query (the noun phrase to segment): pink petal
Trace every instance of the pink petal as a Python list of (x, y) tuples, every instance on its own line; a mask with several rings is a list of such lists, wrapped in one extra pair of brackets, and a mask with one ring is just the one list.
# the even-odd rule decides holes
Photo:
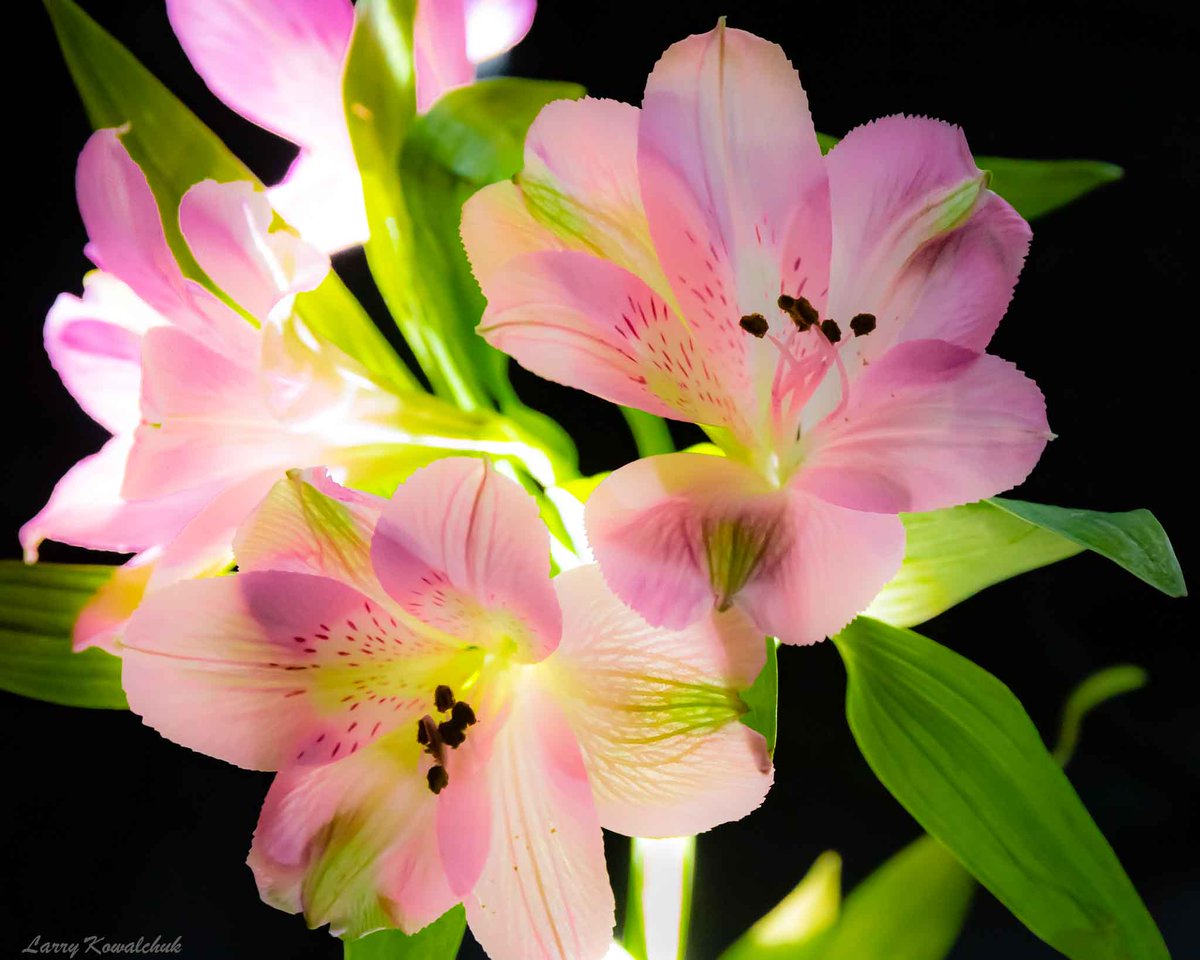
[(85, 277), (83, 299), (64, 293), (59, 296), (47, 315), (44, 334), (45, 346), (51, 362), (64, 384), (86, 413), (112, 433), (130, 433), (139, 423), (141, 337), (148, 329), (166, 322), (116, 278), (100, 272), (92, 272)]
[(497, 737), (490, 766), (493, 841), (482, 875), (466, 905), (471, 932), (494, 960), (558, 960), (603, 956), (611, 939), (614, 922), (614, 903), (605, 866), (601, 830), (581, 754), (566, 719), (551, 698), (527, 680), (515, 695), (512, 714)]
[(341, 487), (331, 481), (323, 469), (302, 471), (294, 470), (273, 485), (269, 493), (240, 528), (234, 543), (234, 551), (240, 571), (275, 570), (322, 575), (353, 586), (368, 596), (380, 598), (383, 592), (371, 566), (370, 543), (385, 500)]
[(120, 652), (117, 642), (128, 620), (140, 604), (153, 568), (152, 563), (135, 558), (124, 565), (114, 569), (111, 577), (80, 610), (72, 631), (72, 647), (77, 652), (94, 646), (119, 656)]
[(554, 580), (564, 612), (564, 640), (548, 664), (556, 670), (555, 688), (580, 744), (602, 826), (616, 832), (644, 837), (690, 835), (743, 816), (759, 806), (772, 782), (772, 768), (764, 738), (738, 721), (744, 707), (735, 694), (751, 685), (765, 662), (763, 634), (739, 611), (709, 615), (681, 632), (652, 628), (608, 591), (596, 565), (566, 571)]
[(474, 79), (474, 66), (467, 56), (466, 15), (463, 0), (437, 0), (437, 2), (418, 2), (413, 27), (414, 58), (416, 73), (416, 95), (418, 111), (424, 112), (430, 108), (436, 99), (449, 90), (468, 84)]
[(294, 573), (265, 572), (192, 580), (155, 592), (145, 600), (125, 630), (123, 684), (132, 709), (169, 740), (251, 769), (277, 769), (294, 763), (323, 764), (349, 756), (391, 730), (412, 725), (425, 710), (447, 648), (396, 623), (384, 609), (354, 589), (330, 579)]
[(440, 860), (434, 823), (441, 799), (430, 792), (419, 766), (417, 745), (401, 731), (339, 762), (318, 767), (292, 767), (277, 775), (264, 803), (249, 858), (262, 897), (268, 903), (292, 913), (303, 911), (311, 928), (329, 923), (333, 935), (359, 936), (387, 924), (413, 933), (445, 912), (459, 900), (450, 890)]
[(213, 495), (212, 489), (193, 489), (155, 499), (130, 501), (122, 497), (120, 493), (131, 443), (130, 437), (114, 437), (97, 453), (78, 462), (58, 481), (46, 506), (20, 529), (20, 539), (28, 560), (36, 559), (38, 546), (45, 538), (77, 546), (120, 553), (139, 552), (169, 541)]
[(811, 644), (837, 632), (866, 607), (887, 581), (896, 573), (903, 559), (905, 538), (903, 525), (897, 516), (849, 510), (797, 492), (791, 494), (781, 536), (789, 549), (780, 552), (779, 561), (749, 581), (736, 602), (764, 631), (789, 644)]
[(490, 299), (491, 282), (494, 277), (501, 276), (508, 263), (523, 254), (543, 250), (568, 249), (566, 242), (530, 214), (522, 191), (511, 181), (502, 181), (485, 187), (471, 196), (464, 205), (461, 226), (461, 236), (475, 277), (485, 295)]
[[(585, 515), (589, 542), (612, 590), (650, 623), (681, 630), (704, 617), (726, 590), (734, 595), (743, 583), (713, 584), (722, 577), (710, 571), (708, 539), (723, 523), (736, 526), (744, 538), (743, 555), (761, 554), (760, 566), (774, 562), (774, 538), (787, 504), (787, 494), (770, 486), (754, 469), (723, 457), (685, 453), (651, 457), (626, 465), (604, 480), (587, 501)], [(713, 542), (712, 553), (724, 554), (723, 545)]]
[(549, 578), (549, 535), (539, 519), (536, 502), (514, 482), (498, 474), (486, 459), (446, 458), (416, 471), (396, 492), (381, 517), (372, 546), (373, 565), (382, 584), (395, 601), (419, 619), (465, 640), (474, 635), (480, 644), (491, 648), (500, 638), (516, 643), (521, 658), (539, 660), (558, 645), (562, 619)]
[(467, 55), (471, 62), (477, 64), (506, 52), (522, 40), (528, 32), (532, 24), (536, 10), (536, 0), (466, 0), (466, 45)]
[(116, 276), (156, 310), (172, 315), (187, 295), (184, 278), (167, 244), (158, 208), (145, 176), (131, 158), (118, 138), (118, 131), (106, 128), (91, 135), (80, 155), (76, 175), (76, 190), (80, 212), (90, 240), (88, 254), (101, 269)]
[(1009, 362), (940, 341), (927, 340), (901, 343), (868, 367), (855, 383), (846, 410), (823, 421), (807, 439), (808, 456), (797, 481), (800, 487), (833, 503), (856, 509), (883, 512), (930, 511), (992, 496), (1021, 482), (1033, 468), (1051, 435), (1047, 424), (1044, 400), (1036, 385)]
[(344, 134), (345, 124), (341, 93), (341, 73), (353, 26), (354, 14), (349, 0), (183, 0), (168, 0), (167, 7), (172, 28), (196, 70), (219, 98), (248, 119), (304, 147), (316, 147)]
[(207, 180), (193, 185), (181, 199), (179, 221), (182, 232), (199, 265), (214, 282), (248, 312), (259, 320), (265, 320), (280, 300), (296, 292), (315, 289), (329, 271), (328, 259), (288, 230), (270, 231), (272, 212), (267, 197), (248, 182), (223, 183)]
[(271, 205), (306, 241), (329, 254), (363, 244), (369, 235), (360, 176), (347, 135), (346, 142), (310, 151), (302, 150), (282, 181), (268, 190)]
[[(741, 315), (757, 312), (781, 324), (786, 322), (776, 307), (778, 294), (802, 292), (820, 308), (827, 280), (830, 237), (828, 186), (804, 91), (797, 74), (780, 47), (748, 33), (718, 26), (715, 30), (680, 41), (667, 50), (648, 79), (639, 129), (638, 156), (642, 195), (656, 249), (687, 318), (695, 327), (736, 324)], [(704, 296), (706, 284), (717, 296)]]
[(933, 119), (891, 116), (854, 129), (826, 158), (835, 226), (828, 313), (844, 326), (856, 314), (866, 312), (877, 317), (875, 333), (850, 342), (865, 362), (879, 357), (896, 341), (910, 339), (942, 339), (980, 351), (985, 347), (1007, 306), (1029, 244), (1029, 227), (1006, 203), (987, 191), (960, 128)]
[(703, 423), (740, 426), (740, 414), (724, 385), (724, 368), (645, 282), (617, 266), (580, 251), (528, 253), (510, 261), (487, 285), (488, 305), (478, 330), (488, 341), (539, 375), (651, 413)]

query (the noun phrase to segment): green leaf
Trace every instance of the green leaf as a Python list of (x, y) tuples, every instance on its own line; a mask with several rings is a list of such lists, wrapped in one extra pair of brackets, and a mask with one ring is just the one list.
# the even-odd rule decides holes
[(739, 692), (739, 696), (747, 708), (747, 712), (740, 717), (742, 723), (763, 735), (766, 740), (769, 753), (773, 756), (777, 737), (778, 675), (777, 652), (777, 641), (771, 637), (765, 639), (766, 647), (766, 660), (764, 666), (751, 686)]
[(554, 100), (579, 98), (585, 92), (579, 85), (511, 78), (492, 78), (449, 92), (438, 100), (430, 111), (415, 120), (402, 149), (400, 181), (412, 232), (411, 251), (421, 262), (412, 272), (413, 295), (423, 306), (425, 326), (436, 328), (442, 351), (453, 357), (455, 367), (471, 371), (487, 395), (561, 459), (574, 464), (576, 457), (573, 443), (555, 422), (521, 404), (507, 379), (508, 359), (475, 332), (485, 302), (471, 271), (458, 231), (464, 202), (481, 187), (513, 177), (523, 166), (523, 145), (527, 129), (544, 105)]
[(1004, 498), (992, 498), (992, 504), (1035, 525), (1055, 533), (1116, 563), (1145, 582), (1171, 597), (1185, 596), (1187, 591), (1182, 572), (1169, 539), (1163, 527), (1150, 511), (1142, 509), (1121, 513), (1108, 513), (1079, 509), (1049, 506)]
[(914, 626), (946, 610), (988, 586), (1082, 552), (1082, 546), (1009, 513), (993, 503), (985, 501), (932, 512), (901, 515), (908, 536), (903, 566), (866, 609), (866, 615), (897, 626)]
[(1088, 814), (1063, 772), (1050, 756), (1020, 703), (1000, 681), (959, 655), (920, 635), (861, 616), (834, 639), (848, 672), (847, 716), (858, 745), (879, 779), (926, 830), (948, 847), (965, 867), (1039, 937), (1074, 960), (1162, 960), (1169, 956), (1162, 938), (1112, 850)]
[(1063, 708), (1059, 737), (1052, 755), (1060, 765), (1065, 766), (1071, 759), (1077, 746), (1084, 717), (1092, 710), (1112, 698), (1141, 688), (1147, 683), (1148, 675), (1143, 668), (1132, 665), (1117, 665), (1097, 672), (1084, 680), (1070, 695)]
[(825, 943), (825, 935), (838, 920), (841, 897), (840, 887), (841, 859), (836, 852), (827, 851), (818, 858), (798, 885), (722, 954), (719, 960), (807, 960), (821, 955), (814, 948)]
[(18, 561), (0, 561), (0, 689), (28, 697), (70, 706), (117, 709), (128, 708), (120, 680), (121, 660), (94, 647), (78, 654), (72, 651), (72, 629), (80, 610), (111, 578), (114, 567), (40, 563), (29, 566)]
[(634, 438), (639, 458), (675, 452), (675, 446), (666, 421), (660, 417), (635, 408), (622, 406), (620, 409)]
[(840, 920), (812, 954), (813, 960), (941, 960), (951, 951), (965, 921), (976, 883), (940, 842), (926, 835), (894, 855), (851, 892), (844, 904)]
[(396, 930), (380, 931), (356, 940), (344, 941), (344, 960), (453, 960), (456, 956), (466, 928), (465, 909), (459, 904), (415, 934), (408, 935)]
[[(991, 172), (990, 189), (1005, 199), (1024, 217), (1029, 220), (1041, 217), (1076, 200), (1095, 189), (1120, 179), (1124, 172), (1121, 167), (1101, 161), (1083, 160), (1040, 160), (1008, 158), (991, 156), (976, 156), (977, 168)], [(817, 139), (823, 153), (827, 153), (838, 143), (839, 138), (818, 132)]]
[(1041, 160), (980, 156), (975, 158), (978, 167), (991, 173), (990, 189), (1002, 196), (1026, 219), (1036, 219), (1070, 203), (1098, 188), (1122, 178), (1124, 172), (1121, 167), (1106, 162), (1087, 160)]
[[(247, 180), (261, 186), (252, 172), (181, 102), (122, 45), (70, 0), (44, 0), (68, 67), (93, 129), (130, 126), (121, 136), (122, 143), (145, 174), (159, 206), (168, 242), (184, 273), (221, 295), (198, 267), (179, 229), (177, 211), (181, 198), (194, 183), (210, 178), (221, 182)], [(296, 308), (309, 326), (388, 382), (411, 388), (417, 383), (376, 327), (332, 270), (319, 289), (297, 296)]]
[[(621, 945), (635, 960), (685, 960), (691, 913), (696, 853), (696, 836), (667, 838), (630, 838), (630, 868)], [(652, 944), (653, 953), (647, 947)]]

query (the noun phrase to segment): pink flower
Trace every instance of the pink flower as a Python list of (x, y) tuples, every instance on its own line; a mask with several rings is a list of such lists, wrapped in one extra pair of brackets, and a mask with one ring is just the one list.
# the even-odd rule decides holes
[(94, 133), (80, 156), (76, 181), (80, 210), (89, 235), (88, 254), (101, 270), (86, 277), (83, 298), (61, 294), (47, 317), (45, 339), (51, 362), (83, 409), (114, 435), (99, 452), (75, 465), (58, 483), (48, 503), (20, 532), (30, 561), (44, 537), (98, 550), (140, 554), (138, 565), (155, 564), (147, 584), (144, 569), (120, 604), (108, 602), (102, 619), (77, 632), (77, 643), (110, 639), (122, 618), (112, 612), (135, 601), (141, 588), (223, 569), (231, 562), (234, 530), (288, 468), (324, 464), (359, 485), (390, 490), (401, 476), (437, 453), (410, 445), (450, 433), (471, 419), (423, 394), (399, 396), (374, 380), (360, 365), (312, 333), (291, 312), (293, 293), (314, 288), (328, 272), (328, 260), (287, 230), (271, 230), (268, 200), (248, 183), (199, 182), (186, 193), (179, 208), (180, 227), (198, 264), (258, 323), (257, 327), (180, 271), (167, 244), (154, 198), (144, 176), (111, 129)]
[(759, 805), (773, 778), (765, 741), (736, 719), (745, 709), (736, 692), (750, 685), (765, 661), (761, 635), (736, 611), (714, 615), (681, 632), (652, 629), (608, 592), (595, 566), (579, 567), (549, 580), (548, 537), (531, 498), (482, 459), (440, 460), (414, 474), (388, 501), (339, 489), (319, 475), (293, 475), (278, 484), (238, 537), (239, 574), (180, 583), (148, 599), (131, 620), (125, 639), (123, 681), (132, 708), (166, 738), (244, 767), (279, 771), (263, 807), (249, 860), (265, 901), (350, 937), (391, 925), (413, 932), (464, 900), (473, 934), (495, 959), (600, 958), (609, 946), (614, 918), (600, 828), (647, 836), (689, 834), (744, 815)]
[[(330, 253), (362, 243), (368, 234), (361, 184), (344, 116), (342, 73), (354, 23), (351, 0), (167, 0), (171, 25), (194, 67), (217, 96), (245, 118), (300, 146), (300, 153), (284, 180), (270, 191), (272, 205), (309, 241)], [(529, 31), (537, 0), (420, 0), (414, 25), (417, 109), (424, 112), (443, 92), (473, 81), (476, 64), (511, 48)]]
[(744, 32), (719, 28), (671, 46), (650, 76), (642, 109), (603, 99), (553, 103), (544, 109), (527, 135), (525, 169), (515, 182), (490, 186), (467, 202), (463, 238), (488, 304), (479, 330), (491, 343), (545, 377), (654, 413), (702, 424), (728, 457), (678, 453), (626, 465), (600, 486), (586, 508), (589, 539), (610, 587), (652, 623), (677, 628), (730, 603), (742, 607), (762, 629), (790, 643), (809, 643), (837, 630), (864, 608), (901, 562), (905, 538), (898, 512), (930, 510), (984, 498), (1019, 483), (1034, 466), (1049, 436), (1042, 395), (1013, 365), (983, 352), (1008, 304), (1030, 240), (1027, 224), (987, 187), (958, 128), (928, 119), (889, 117), (858, 128), (822, 158), (797, 74), (779, 47)]

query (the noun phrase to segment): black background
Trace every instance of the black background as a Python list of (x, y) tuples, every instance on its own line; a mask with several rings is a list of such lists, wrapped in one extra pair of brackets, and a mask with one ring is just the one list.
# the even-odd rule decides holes
[[(1187, 498), (1195, 492), (1194, 347), (1198, 314), (1194, 240), (1199, 139), (1193, 82), (1197, 26), (1167, 6), (1149, 2), (887, 4), (636, 0), (606, 3), (544, 0), (533, 31), (508, 62), (514, 74), (583, 82), (593, 94), (639, 102), (646, 74), (670, 42), (710, 28), (719, 16), (782, 44), (801, 71), (819, 129), (833, 133), (895, 111), (926, 114), (962, 124), (976, 153), (1106, 159), (1126, 167), (1125, 180), (1036, 223), (1032, 253), (993, 351), (1018, 363), (1043, 386), (1057, 435), (1021, 496), (1050, 503), (1102, 509), (1152, 508), (1171, 533), (1186, 573), (1196, 562)], [(0, 957), (17, 956), (35, 934), (47, 940), (181, 935), (186, 958), (340, 957), (335, 941), (259, 903), (244, 858), (267, 780), (169, 744), (128, 714), (72, 710), (0, 695), (0, 744), (5, 772), (0, 902)], [(1200, 955), (1200, 701), (1196, 694), (1190, 601), (1171, 600), (1089, 554), (993, 588), (923, 629), (1004, 679), (1049, 736), (1065, 693), (1092, 670), (1126, 660), (1148, 667), (1151, 686), (1103, 708), (1088, 724), (1070, 776), (1153, 912), (1177, 960)], [(39, 5), (26, 0), (8, 22), (2, 87), (5, 109), (3, 312), (6, 446), (1, 506), (6, 556), (17, 556), (16, 529), (42, 505), (58, 475), (105, 439), (62, 390), (40, 347), (41, 320), (57, 292), (81, 286), (84, 235), (74, 207), (71, 173), (88, 128)], [(778, 783), (760, 812), (700, 839), (692, 957), (708, 960), (788, 890), (823, 849), (840, 850), (851, 885), (919, 831), (874, 778), (854, 746), (842, 713), (845, 675), (832, 645), (783, 650)], [(157, 2), (85, 3), (266, 179), (282, 174), (289, 149), (224, 109), (189, 70)], [(579, 437), (587, 469), (610, 468), (633, 456), (619, 417), (590, 396), (521, 380), (531, 399), (560, 418)], [(960, 960), (1055, 956), (984, 893), (953, 956)], [(610, 866), (619, 892), (624, 884), (625, 842), (609, 837)], [(366, 274), (353, 255), (337, 265), (358, 291)], [(71, 559), (71, 552), (49, 546), (46, 559)]]

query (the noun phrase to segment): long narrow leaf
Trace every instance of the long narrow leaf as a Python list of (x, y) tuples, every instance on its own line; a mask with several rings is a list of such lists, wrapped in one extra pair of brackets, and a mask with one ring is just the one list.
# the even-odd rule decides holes
[(467, 927), (464, 908), (460, 904), (415, 934), (408, 935), (396, 930), (381, 931), (356, 940), (344, 942), (344, 960), (454, 960)]

